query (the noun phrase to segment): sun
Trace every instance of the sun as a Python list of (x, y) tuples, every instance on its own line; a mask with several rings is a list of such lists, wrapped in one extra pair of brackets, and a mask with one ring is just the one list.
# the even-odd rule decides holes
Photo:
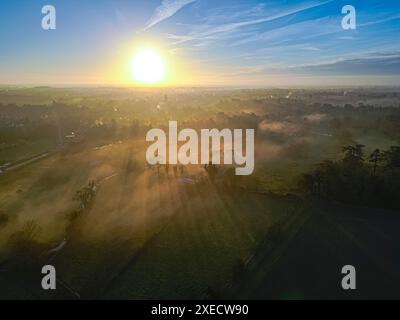
[(165, 62), (161, 55), (155, 50), (150, 48), (143, 48), (136, 53), (133, 57), (132, 62), (132, 77), (135, 81), (146, 84), (155, 84), (160, 82), (165, 79), (166, 73), (166, 67)]

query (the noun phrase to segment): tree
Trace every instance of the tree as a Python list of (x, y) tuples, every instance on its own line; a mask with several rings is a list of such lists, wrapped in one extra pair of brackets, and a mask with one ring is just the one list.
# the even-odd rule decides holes
[(8, 245), (10, 249), (10, 254), (9, 259), (16, 264), (12, 267), (13, 271), (22, 272), (26, 273), (28, 271), (32, 270), (32, 267), (38, 262), (38, 258), (43, 249), (43, 245), (39, 241), (39, 236), (42, 230), (37, 224), (34, 220), (29, 220), (23, 224), (21, 229), (17, 231), (10, 236), (8, 240)]
[(204, 168), (209, 176), (212, 182), (214, 182), (216, 176), (218, 172), (218, 167), (210, 161), (209, 164), (204, 165)]
[(73, 199), (79, 201), (81, 209), (84, 209), (88, 207), (93, 199), (96, 193), (96, 186), (94, 181), (93, 180), (88, 183), (88, 185), (77, 191)]
[[(383, 152), (376, 148), (368, 157), (368, 161), (373, 164), (373, 173), (370, 166), (363, 165), (364, 157), (363, 151), (364, 145), (351, 146), (343, 147), (344, 156), (343, 160), (335, 162), (327, 160), (321, 162), (315, 170), (311, 173), (302, 175), (299, 186), (302, 190), (309, 193), (313, 192), (318, 196), (333, 200), (359, 204), (373, 206), (380, 206), (384, 208), (399, 208), (399, 203), (397, 200), (400, 195), (399, 191), (400, 189), (399, 178), (400, 170), (400, 146), (393, 146), (387, 151)], [(383, 171), (379, 177), (376, 176), (377, 170), (379, 163), (385, 161), (388, 167), (392, 168), (391, 172)], [(371, 179), (371, 174), (376, 178)]]
[(400, 168), (400, 146), (391, 146), (389, 150), (384, 152), (384, 156), (385, 158), (387, 167), (394, 169)]
[(347, 164), (352, 167), (356, 167), (361, 165), (364, 160), (364, 150), (363, 150), (365, 146), (361, 144), (354, 145), (356, 146), (351, 145), (345, 146), (342, 150), (344, 154), (344, 158), (343, 161)]
[(370, 154), (369, 161), (373, 163), (373, 177), (376, 177), (376, 171), (378, 163), (384, 160), (384, 156), (380, 149), (375, 149), (371, 155)]

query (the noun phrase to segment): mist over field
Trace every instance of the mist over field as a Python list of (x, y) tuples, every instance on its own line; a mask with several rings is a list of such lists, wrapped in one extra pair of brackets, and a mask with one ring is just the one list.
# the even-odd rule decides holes
[[(397, 269), (400, 263), (397, 255), (398, 198), (399, 102), (400, 92), (395, 88), (213, 90), (209, 89), (116, 89), (7, 88), (0, 91), (0, 277), (2, 298), (122, 298), (127, 299), (152, 298), (301, 298), (346, 297), (334, 280), (338, 275), (331, 270), (352, 259), (362, 266), (363, 273), (370, 276), (383, 268), (388, 271), (381, 282), (373, 281), (358, 293), (357, 297), (398, 297)], [(148, 165), (145, 154), (150, 144), (144, 138), (151, 127), (167, 130), (170, 119), (178, 121), (178, 129), (227, 128), (255, 129), (255, 172), (248, 176), (235, 176), (232, 165)], [(40, 267), (44, 264), (53, 264), (57, 269), (59, 290), (55, 293), (42, 291), (35, 285), (40, 279)], [(295, 269), (308, 281), (296, 279), (276, 285), (274, 281), (293, 274)], [(315, 278), (315, 268), (322, 268), (330, 275), (324, 283)], [(370, 94), (379, 94), (382, 100), (370, 102)], [(346, 99), (336, 99), (346, 91)], [(26, 95), (35, 103), (25, 103)]]

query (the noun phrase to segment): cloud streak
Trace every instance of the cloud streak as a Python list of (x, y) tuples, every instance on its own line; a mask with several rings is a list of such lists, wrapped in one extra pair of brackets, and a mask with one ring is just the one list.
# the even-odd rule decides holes
[(242, 66), (230, 73), (225, 73), (224, 76), (230, 78), (240, 78), (244, 76), (249, 76), (253, 77), (260, 76), (343, 76), (396, 76), (400, 75), (400, 52), (396, 51), (392, 52), (371, 52), (360, 55), (355, 55), (351, 57), (342, 58), (330, 61), (321, 62), (313, 64), (308, 64), (289, 66), (276, 66), (267, 64), (252, 66)]
[(144, 28), (143, 31), (145, 31), (151, 28), (161, 22), (171, 17), (177, 13), (180, 10), (186, 6), (198, 0), (163, 0), (160, 6), (158, 6), (150, 19), (149, 19)]
[(301, 73), (319, 75), (400, 75), (400, 53), (374, 53), (362, 57), (350, 59), (341, 59), (335, 62), (329, 63), (324, 63), (312, 65), (306, 65), (293, 68), (296, 71)]
[(188, 35), (181, 36), (177, 35), (169, 35), (170, 39), (178, 40), (173, 44), (179, 44), (195, 40), (202, 40), (208, 37), (222, 34), (226, 34), (237, 30), (243, 27), (251, 26), (268, 22), (270, 22), (293, 15), (297, 14), (301, 12), (322, 6), (332, 2), (334, 0), (330, 0), (311, 4), (302, 5), (293, 9), (288, 10), (281, 13), (266, 17), (249, 20), (245, 21), (235, 22), (225, 24), (209, 26), (205, 25), (200, 26), (199, 30), (195, 30)]

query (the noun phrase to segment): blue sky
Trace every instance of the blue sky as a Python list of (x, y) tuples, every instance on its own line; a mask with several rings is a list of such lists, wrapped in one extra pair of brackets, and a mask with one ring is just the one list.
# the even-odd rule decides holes
[[(179, 85), (225, 85), (256, 86), (396, 84), (400, 84), (400, 1), (364, 0), (294, 0), (288, 1), (220, 0), (216, 1), (196, 0), (95, 0), (8, 0), (0, 3), (0, 84), (80, 84), (117, 83), (116, 78), (110, 79), (110, 73), (117, 74), (127, 56), (130, 47), (144, 41), (154, 41), (188, 76), (181, 76)], [(54, 5), (57, 11), (57, 29), (53, 31), (41, 30), (41, 7), (46, 4)], [(357, 9), (357, 30), (343, 30), (341, 26), (342, 7), (349, 4)]]

